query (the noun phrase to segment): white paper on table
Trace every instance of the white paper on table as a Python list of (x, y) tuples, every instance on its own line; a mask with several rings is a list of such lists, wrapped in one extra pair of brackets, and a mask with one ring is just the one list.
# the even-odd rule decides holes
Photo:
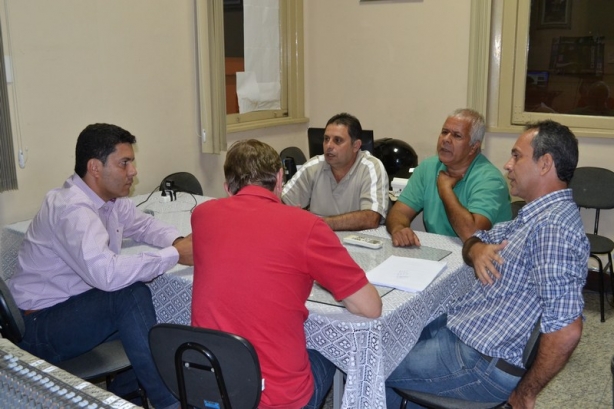
[(367, 277), (372, 284), (395, 288), (410, 292), (417, 292), (421, 291), (429, 285), (446, 266), (446, 262), (428, 260), (396, 256), (390, 256), (390, 257), (367, 273)]

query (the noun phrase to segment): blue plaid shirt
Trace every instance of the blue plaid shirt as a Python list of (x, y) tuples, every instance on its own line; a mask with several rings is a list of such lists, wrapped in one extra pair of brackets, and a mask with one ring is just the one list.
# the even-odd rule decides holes
[(497, 224), (489, 231), (478, 231), (475, 235), (484, 242), (492, 244), (508, 240), (508, 245), (499, 253), (505, 261), (497, 267), (502, 276), (491, 285), (483, 285), (479, 280), (470, 292), (453, 303), (448, 314), (448, 327), (466, 344), (486, 355), (503, 359), (522, 368), (522, 353), (535, 322), (541, 315), (541, 332), (548, 333), (556, 331), (568, 325), (581, 316), (584, 304), (582, 292), (586, 279), (588, 266), (589, 246), (577, 206), (573, 201), (571, 189), (566, 189), (551, 193), (529, 203), (520, 209), (517, 218), (511, 221)]

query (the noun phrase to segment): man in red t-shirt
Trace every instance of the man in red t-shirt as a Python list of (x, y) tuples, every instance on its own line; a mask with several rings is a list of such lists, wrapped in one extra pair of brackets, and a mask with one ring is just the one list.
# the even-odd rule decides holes
[(307, 350), (303, 325), (308, 315), (305, 304), (315, 280), (330, 291), (351, 313), (375, 319), (381, 315), (381, 300), (376, 290), (368, 281), (363, 270), (354, 262), (335, 234), (322, 219), (304, 210), (284, 205), (280, 200), (283, 181), (283, 171), (280, 158), (273, 148), (255, 139), (236, 142), (227, 153), (224, 169), (228, 198), (207, 201), (196, 208), (192, 216), (194, 256), (194, 275), (192, 309), (192, 325), (222, 330), (243, 336), (253, 344), (258, 354), (264, 381), (260, 408), (318, 408), (330, 387), (335, 369), (334, 365), (315, 350)]

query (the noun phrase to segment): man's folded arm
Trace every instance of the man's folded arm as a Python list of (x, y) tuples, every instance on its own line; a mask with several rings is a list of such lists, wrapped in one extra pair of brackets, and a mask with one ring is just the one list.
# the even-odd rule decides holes
[(369, 229), (374, 229), (378, 227), (381, 219), (381, 215), (375, 211), (369, 210), (359, 210), (334, 216), (329, 216), (323, 217), (323, 220), (330, 226), (332, 230), (339, 231), (353, 231)]

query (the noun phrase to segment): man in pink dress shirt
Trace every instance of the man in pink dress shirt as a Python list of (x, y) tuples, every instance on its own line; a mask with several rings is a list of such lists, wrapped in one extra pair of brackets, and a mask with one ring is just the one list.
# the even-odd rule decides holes
[[(156, 319), (149, 288), (145, 284), (179, 263), (192, 266), (192, 236), (182, 238), (177, 230), (140, 211), (127, 196), (136, 174), (133, 146), (137, 139), (126, 130), (110, 124), (92, 124), (83, 130), (77, 140), (75, 174), (68, 178), (62, 187), (50, 191), (29, 227), (18, 255), (18, 269), (8, 284), (25, 321), (25, 335), (20, 347), (52, 363), (56, 363), (80, 355), (109, 340), (120, 339), (132, 364), (134, 372), (123, 376), (122, 382), (135, 385), (134, 374), (145, 390), (155, 408), (177, 407), (177, 403), (159, 376), (149, 349), (148, 334)], [(120, 255), (123, 238), (128, 238), (160, 248), (133, 255)]]

